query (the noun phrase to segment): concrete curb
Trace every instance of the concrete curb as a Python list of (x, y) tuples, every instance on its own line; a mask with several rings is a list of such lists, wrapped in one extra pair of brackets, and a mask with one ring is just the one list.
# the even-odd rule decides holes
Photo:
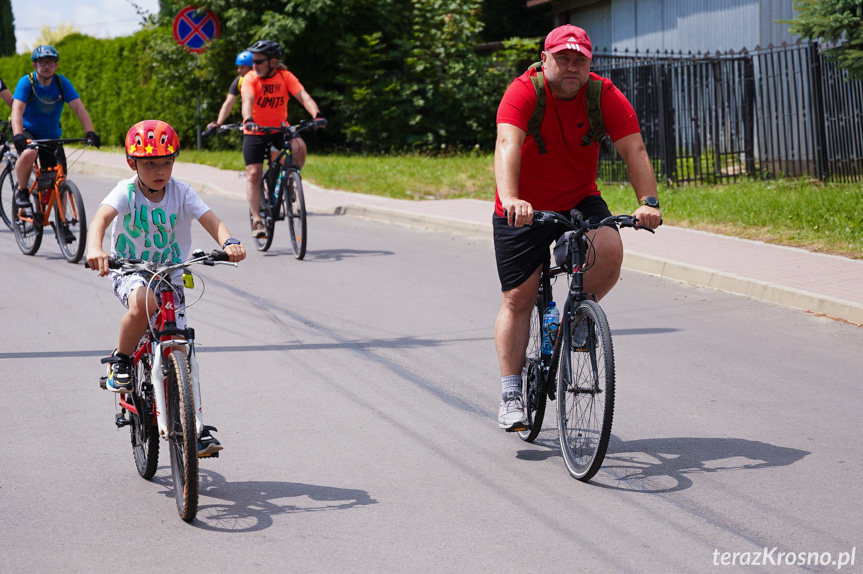
[[(640, 272), (748, 297), (863, 325), (863, 305), (788, 287), (680, 262), (642, 254), (628, 250), (624, 255), (623, 267), (628, 270)], [(426, 215), (380, 207), (349, 204), (332, 209), (316, 210), (320, 213), (346, 215), (379, 221), (415, 226), (442, 231), (456, 232), (475, 238), (492, 240), (492, 224), (473, 223), (444, 217)]]

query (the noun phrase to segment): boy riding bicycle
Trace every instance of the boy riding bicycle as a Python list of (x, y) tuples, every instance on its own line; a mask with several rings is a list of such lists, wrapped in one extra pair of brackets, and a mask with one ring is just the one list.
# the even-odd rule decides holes
[[(179, 263), (187, 259), (191, 246), (191, 221), (195, 218), (222, 247), (231, 262), (238, 262), (245, 258), (245, 250), (238, 240), (233, 238), (225, 225), (200, 198), (190, 185), (171, 177), (174, 161), (180, 150), (179, 138), (170, 124), (157, 120), (146, 120), (133, 125), (126, 137), (126, 153), (128, 166), (136, 172), (135, 176), (119, 182), (101, 203), (89, 227), (87, 260), (90, 267), (102, 276), (109, 275), (108, 254), (101, 248), (106, 230), (111, 225), (111, 256), (127, 259), (135, 258), (147, 261)], [(128, 310), (121, 321), (116, 356), (121, 360), (110, 365), (106, 389), (126, 394), (132, 390), (131, 356), (150, 325), (149, 312), (158, 308), (156, 293), (146, 287), (149, 281), (141, 274), (124, 275), (114, 272), (112, 276), (114, 293)], [(185, 328), (184, 293), (180, 270), (170, 278), (176, 292), (177, 328)], [(202, 437), (200, 447), (211, 451), (222, 449), (218, 441), (210, 436)]]

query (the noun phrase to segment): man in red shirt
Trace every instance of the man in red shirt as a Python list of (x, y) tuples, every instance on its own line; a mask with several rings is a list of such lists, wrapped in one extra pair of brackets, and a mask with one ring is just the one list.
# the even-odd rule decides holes
[[(243, 153), (246, 166), (246, 194), (252, 216), (252, 236), (265, 237), (266, 231), (260, 216), (260, 183), (262, 178), (264, 157), (271, 146), (281, 148), (282, 134), (267, 134), (258, 131), (258, 126), (287, 126), (288, 102), (291, 96), (295, 97), (313, 118), (323, 120), (318, 106), (299, 81), (281, 62), (281, 49), (278, 43), (270, 40), (260, 40), (247, 49), (252, 53), (252, 70), (244, 76), (241, 89), (242, 103), (242, 115), (244, 119), (244, 136)], [(303, 167), (306, 155), (306, 146), (302, 138), (293, 138), (292, 143), (292, 158), (295, 165)]]
[[(521, 374), (529, 336), (531, 312), (536, 300), (542, 264), (549, 255), (549, 246), (562, 232), (554, 226), (531, 226), (534, 209), (566, 212), (577, 207), (588, 220), (596, 221), (611, 214), (596, 185), (599, 144), (583, 145), (582, 138), (589, 130), (585, 87), (589, 78), (602, 80), (601, 105), (605, 128), (626, 165), (639, 205), (633, 214), (644, 225), (656, 229), (661, 217), (656, 192), (655, 176), (641, 136), (636, 116), (629, 102), (611, 81), (590, 72), (592, 44), (586, 32), (575, 26), (564, 24), (547, 35), (542, 56), (547, 106), (539, 129), (547, 151), (541, 154), (527, 126), (537, 102), (536, 90), (531, 80), (536, 71), (530, 69), (510, 84), (500, 103), (497, 116), (497, 137), (494, 164), (497, 189), (493, 223), (496, 259), (502, 290), (502, 304), (495, 326), (495, 341), (501, 373), (502, 399), (499, 415), (500, 428), (510, 431), (526, 429), (527, 419), (521, 392)], [(585, 291), (594, 293), (598, 300), (608, 293), (618, 280), (623, 257), (622, 243), (616, 228), (604, 227), (588, 234), (595, 250), (595, 262), (584, 278)]]

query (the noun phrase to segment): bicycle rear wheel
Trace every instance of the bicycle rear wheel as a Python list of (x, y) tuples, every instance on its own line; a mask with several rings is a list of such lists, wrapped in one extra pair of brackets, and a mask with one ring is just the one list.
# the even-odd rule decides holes
[(179, 516), (185, 521), (192, 521), (197, 513), (199, 486), (197, 447), (197, 437), (194, 408), (188, 361), (182, 351), (176, 350), (171, 352), (168, 358), (168, 375), (166, 384), (167, 408), (167, 418), (169, 434), (169, 445), (174, 493)]
[(12, 221), (14, 206), (14, 195), (17, 188), (17, 182), (13, 170), (7, 165), (0, 175), (0, 217), (8, 228), (12, 230)]
[(299, 261), (305, 257), (307, 240), (306, 235), (307, 229), (306, 212), (301, 177), (297, 171), (289, 171), (285, 179), (286, 185), (284, 198), (285, 198), (293, 254)]
[[(586, 481), (593, 477), (602, 465), (610, 436), (614, 406), (615, 383), (614, 360), (611, 336), (606, 316), (598, 304), (592, 301), (584, 301), (577, 304), (574, 310), (563, 314), (561, 330), (561, 361), (558, 382), (558, 426), (561, 448), (566, 466), (571, 475), (578, 480)], [(578, 334), (580, 321), (584, 323), (587, 335), (585, 339)]]
[(547, 400), (543, 378), (543, 364), (541, 355), (542, 337), (542, 316), (550, 299), (550, 283), (547, 289), (541, 288), (531, 314), (530, 323), (530, 335), (526, 352), (525, 363), (522, 372), (522, 394), (526, 408), (528, 421), (528, 428), (522, 431), (518, 431), (519, 437), (526, 442), (533, 442), (540, 432), (546, 408)]
[(31, 206), (23, 208), (13, 207), (12, 214), (12, 225), (14, 234), (18, 245), (23, 254), (28, 255), (34, 255), (38, 250), (41, 245), (43, 233), (41, 206), (37, 195), (30, 195)]
[(150, 380), (149, 358), (145, 355), (137, 364), (135, 368), (135, 391), (131, 398), (138, 413), (130, 413), (130, 420), (131, 442), (136, 466), (140, 476), (148, 480), (154, 476), (157, 469), (159, 452), (159, 439), (153, 407), (153, 392)]
[[(273, 212), (269, 193), (266, 186), (267, 172), (261, 180), (260, 207), (259, 214), (265, 228), (266, 236), (262, 238), (256, 237), (253, 238), (256, 249), (260, 251), (267, 251), (272, 244), (275, 224), (275, 215)], [(250, 226), (254, 221), (250, 213)]]
[(55, 232), (60, 249), (67, 261), (71, 263), (77, 263), (83, 255), (86, 244), (87, 224), (83, 199), (76, 185), (71, 180), (66, 180), (58, 188), (57, 204), (55, 206), (54, 216)]

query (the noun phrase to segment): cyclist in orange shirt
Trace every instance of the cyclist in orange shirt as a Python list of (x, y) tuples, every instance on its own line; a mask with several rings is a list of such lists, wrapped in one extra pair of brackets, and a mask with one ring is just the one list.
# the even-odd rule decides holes
[[(263, 237), (267, 234), (259, 216), (260, 196), (260, 183), (262, 178), (264, 157), (271, 146), (280, 148), (283, 135), (260, 132), (257, 126), (287, 126), (289, 96), (296, 98), (313, 118), (323, 120), (318, 106), (299, 81), (281, 62), (281, 49), (278, 43), (268, 40), (260, 40), (247, 49), (253, 54), (252, 69), (244, 78), (241, 89), (244, 130), (243, 154), (246, 167), (246, 194), (252, 216), (252, 236)], [(293, 138), (292, 143), (292, 156), (294, 164), (301, 167), (305, 164), (306, 146), (302, 138)]]

